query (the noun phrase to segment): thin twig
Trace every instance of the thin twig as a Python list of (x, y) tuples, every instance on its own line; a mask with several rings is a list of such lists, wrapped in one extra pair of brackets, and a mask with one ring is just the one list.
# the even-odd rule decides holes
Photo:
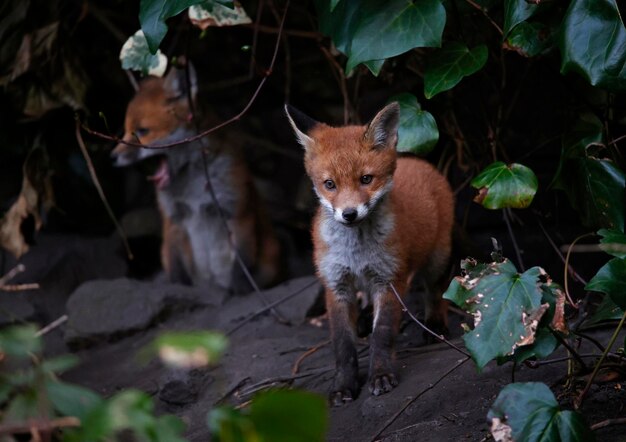
[(44, 335), (63, 324), (64, 323), (68, 320), (68, 315), (66, 314), (58, 318), (54, 321), (49, 324), (38, 331), (36, 332), (35, 336), (39, 337)]
[(613, 419), (607, 419), (598, 423), (591, 425), (590, 429), (593, 431), (609, 426), (616, 425), (622, 425), (626, 424), (626, 418), (615, 418)]
[(224, 402), (225, 400), (239, 389), (246, 383), (250, 380), (250, 377), (246, 377), (237, 383), (231, 388), (220, 398), (216, 401), (214, 403), (212, 408), (214, 408)]
[(37, 283), (25, 283), (23, 284), (14, 284), (2, 285), (0, 286), (0, 290), (7, 292), (17, 292), (22, 291), (39, 289), (40, 285)]
[(330, 344), (331, 340), (326, 340), (312, 347), (302, 354), (297, 359), (293, 365), (292, 370), (292, 374), (294, 375), (298, 373), (301, 363), (309, 356), (313, 354), (326, 345)]
[(587, 368), (585, 363), (578, 352), (563, 338), (559, 332), (555, 330), (551, 327), (548, 328), (553, 335), (568, 351), (581, 366), (582, 367)]
[(26, 268), (23, 264), (19, 264), (13, 268), (3, 276), (0, 279), (0, 286), (4, 286), (9, 281), (14, 278), (17, 274), (24, 272)]
[(418, 319), (411, 313), (406, 305), (401, 298), (395, 287), (391, 282), (389, 285), (397, 299), (400, 304), (401, 304), (403, 311), (407, 313), (411, 319), (415, 322), (423, 329), (434, 337), (440, 341), (445, 343), (452, 348), (453, 348), (465, 356), (470, 357), (469, 353), (466, 352), (451, 342), (446, 339), (443, 335), (439, 335), (430, 329)]
[(371, 439), (370, 441), (373, 442), (377, 441), (384, 431), (395, 422), (402, 413), (412, 404), (418, 399), (437, 385), (450, 374), (461, 366), (471, 358), (469, 356), (464, 359), (460, 361), (454, 366), (444, 373), (438, 380), (431, 384), (414, 397), (407, 401), (383, 426)]
[(489, 16), (485, 8), (482, 7), (477, 3), (472, 0), (464, 0), (473, 7), (481, 12), (496, 29), (499, 33), (500, 35), (504, 35), (502, 28)]
[(513, 245), (520, 268), (524, 273), (525, 267), (521, 254), (521, 252), (517, 243), (511, 224), (509, 217), (509, 209), (505, 208), (503, 211), (503, 217), (511, 240)]
[(609, 341), (605, 350), (599, 360), (596, 364), (592, 373), (585, 387), (578, 397), (574, 400), (574, 408), (579, 409), (589, 389), (603, 362), (614, 343), (623, 325), (626, 320), (626, 312), (624, 312), (622, 318)]
[(76, 128), (75, 135), (84, 158), (87, 164), (90, 175), (94, 184), (110, 218), (113, 222), (123, 242), (129, 260), (133, 260), (133, 255), (131, 250), (125, 233), (115, 216), (110, 206), (101, 186), (94, 167), (82, 137), (81, 130), (81, 124), (78, 118), (76, 120)]
[(30, 420), (26, 422), (0, 425), (0, 435), (23, 434), (31, 433), (32, 429), (39, 431), (50, 431), (56, 428), (75, 427), (80, 426), (80, 420), (75, 417), (68, 416), (50, 420)]
[(226, 333), (226, 337), (232, 334), (239, 329), (244, 325), (249, 322), (253, 319), (264, 313), (298, 295), (318, 282), (315, 280), (294, 292), (286, 296), (267, 305), (253, 313), (249, 316), (245, 318), (239, 323), (227, 332)]
[(578, 309), (578, 307), (573, 301), (569, 293), (568, 286), (568, 274), (569, 262), (571, 254), (572, 248), (579, 240), (589, 236), (595, 235), (595, 233), (591, 232), (582, 235), (574, 239), (574, 241), (570, 245), (567, 252), (565, 260), (564, 275), (564, 287), (565, 293), (569, 303), (573, 308)]

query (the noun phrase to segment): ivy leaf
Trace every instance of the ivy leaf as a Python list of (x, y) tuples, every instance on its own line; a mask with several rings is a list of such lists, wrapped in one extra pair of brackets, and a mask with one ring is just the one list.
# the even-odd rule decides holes
[(556, 34), (556, 28), (550, 26), (543, 23), (535, 22), (523, 22), (514, 28), (507, 38), (504, 47), (506, 49), (515, 51), (523, 57), (533, 57), (549, 51), (554, 47), (554, 42)]
[(163, 362), (171, 366), (182, 368), (196, 368), (206, 366), (217, 362), (225, 350), (227, 345), (227, 338), (222, 334), (217, 332), (205, 331), (191, 331), (187, 332), (171, 332), (165, 333), (156, 338), (153, 343), (143, 350), (142, 354), (148, 356), (152, 353), (157, 353)]
[(602, 300), (600, 304), (593, 315), (585, 324), (587, 326), (593, 325), (604, 321), (619, 320), (624, 315), (624, 311), (614, 303), (610, 296), (605, 295)]
[(158, 48), (155, 54), (151, 54), (148, 45), (146, 38), (142, 30), (138, 30), (133, 36), (129, 37), (122, 47), (119, 57), (123, 69), (138, 71), (145, 75), (151, 75), (159, 77), (164, 75), (168, 63), (167, 58)]
[(601, 229), (597, 232), (602, 238), (600, 241), (600, 248), (607, 253), (616, 257), (621, 258), (626, 258), (626, 234), (617, 230)]
[(542, 303), (542, 292), (540, 288), (540, 278), (546, 275), (544, 271), (538, 267), (531, 268), (521, 275), (510, 261), (506, 260), (501, 263), (494, 262), (486, 265), (472, 267), (469, 271), (466, 263), (462, 264), (466, 270), (465, 276), (455, 278), (443, 296), (474, 316), (474, 329), (466, 333), (463, 338), (467, 348), (479, 369), (483, 368), (492, 359), (511, 356), (518, 348), (535, 343), (537, 327), (549, 307), (548, 303)]
[(422, 0), (418, 2), (412, 2), (405, 0), (375, 0), (363, 3), (346, 0), (339, 0), (331, 9), (328, 0), (316, 0), (320, 30), (324, 34), (330, 36), (336, 47), (348, 57), (346, 71), (349, 72), (361, 63), (376, 61), (374, 65), (369, 65), (370, 70), (375, 71), (372, 67), (380, 65), (384, 59), (398, 55), (416, 47), (441, 46), (441, 38), (446, 19), (445, 9), (439, 0)]
[(400, 123), (398, 131), (398, 138), (397, 150), (401, 152), (411, 152), (415, 154), (422, 155), (431, 151), (438, 141), (439, 134), (436, 122), (434, 118), (429, 112), (422, 110), (415, 96), (409, 93), (403, 93), (390, 98), (390, 102), (397, 101), (400, 106)]
[(303, 391), (291, 390), (277, 390), (266, 392), (255, 397), (250, 408), (250, 416), (263, 441), (324, 441), (328, 424), (328, 410), (326, 399), (317, 394)]
[(79, 386), (52, 380), (48, 380), (45, 385), (47, 396), (55, 409), (63, 415), (76, 417), (82, 421), (94, 408), (100, 406), (103, 402), (102, 398), (92, 391)]
[(252, 441), (275, 441), (279, 442), (298, 441), (323, 441), (328, 423), (328, 413), (326, 400), (317, 394), (294, 390), (274, 390), (262, 393), (254, 397), (248, 412), (244, 412), (227, 407), (221, 407), (211, 410), (208, 416), (208, 424), (214, 440), (239, 442)]
[(213, 0), (209, 0), (197, 5), (190, 6), (188, 10), (188, 15), (192, 24), (202, 30), (213, 27), (233, 26), (252, 23), (252, 21), (241, 5), (231, 2), (227, 5), (222, 4)]
[(626, 209), (624, 194), (626, 190), (626, 174), (615, 165), (611, 160), (599, 158), (592, 151), (594, 146), (602, 146), (602, 124), (596, 117), (585, 116), (576, 124), (575, 129), (563, 136), (561, 158), (554, 182), (556, 188), (564, 190), (572, 206), (578, 211), (584, 225), (592, 227), (601, 227), (624, 230), (624, 213)]
[(386, 60), (384, 59), (380, 59), (382, 60), (371, 60), (363, 63), (370, 71), (374, 76), (378, 76)]
[(595, 440), (594, 435), (585, 422), (581, 414), (571, 411), (561, 409), (553, 394), (545, 384), (535, 382), (509, 384), (502, 389), (488, 413), (488, 419), (491, 423), (491, 432), (495, 440), (503, 440), (533, 442), (558, 442), (562, 441), (577, 442), (591, 442)]
[(572, 71), (577, 72), (589, 81), (591, 85), (617, 91), (626, 89), (626, 30), (620, 16), (615, 0), (572, 0), (563, 18), (560, 46), (562, 57), (561, 72), (566, 73)]
[(603, 266), (585, 287), (586, 290), (601, 292), (605, 293), (610, 296), (613, 302), (624, 311), (626, 308), (626, 258), (613, 258), (608, 263)]
[(330, 0), (330, 11), (332, 12), (336, 7), (340, 0)]
[(509, 32), (517, 25), (529, 19), (538, 9), (538, 5), (530, 3), (525, 0), (505, 0), (504, 5), (504, 29), (503, 27), (504, 37), (508, 36)]
[(6, 328), (0, 332), (0, 353), (19, 358), (26, 358), (32, 353), (37, 353), (41, 351), (41, 339), (36, 336), (36, 328), (32, 325), (27, 325), (23, 326), (14, 326)]
[(516, 208), (526, 208), (531, 204), (538, 187), (538, 181), (533, 171), (529, 168), (517, 163), (507, 165), (502, 162), (495, 162), (490, 165), (471, 181), (471, 186), (480, 190), (474, 201), (489, 209), (499, 209), (507, 207)]
[(476, 72), (483, 67), (487, 60), (488, 53), (486, 45), (479, 45), (470, 50), (464, 44), (456, 42), (449, 42), (445, 46), (428, 57), (425, 68), (424, 77), (424, 86), (425, 96), (429, 99), (441, 92), (451, 89), (460, 82), (463, 78)]
[(346, 71), (350, 71), (359, 64), (366, 61), (384, 59), (398, 55), (417, 47), (439, 47), (446, 19), (446, 12), (440, 0), (422, 0), (418, 2), (413, 2), (405, 0), (376, 0), (362, 4), (359, 22), (354, 34), (347, 64)]
[(169, 18), (174, 16), (191, 6), (204, 2), (206, 0), (140, 0), (139, 19), (142, 31), (144, 32), (148, 45), (151, 54), (156, 54), (160, 44), (167, 32), (168, 28), (165, 22)]

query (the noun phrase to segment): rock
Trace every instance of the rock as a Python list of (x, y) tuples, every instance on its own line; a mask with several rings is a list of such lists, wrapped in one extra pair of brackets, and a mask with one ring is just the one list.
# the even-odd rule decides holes
[(218, 304), (225, 294), (220, 288), (204, 289), (172, 284), (157, 284), (122, 278), (113, 280), (98, 280), (86, 282), (76, 289), (67, 302), (68, 321), (65, 336), (65, 340), (68, 345), (87, 344), (102, 340), (109, 340), (119, 338), (148, 327), (160, 316), (173, 310)]
[(205, 370), (194, 370), (190, 371), (177, 369), (172, 369), (167, 372), (161, 381), (158, 396), (160, 400), (170, 405), (183, 406), (195, 402), (200, 394), (204, 389), (207, 383), (212, 381)]

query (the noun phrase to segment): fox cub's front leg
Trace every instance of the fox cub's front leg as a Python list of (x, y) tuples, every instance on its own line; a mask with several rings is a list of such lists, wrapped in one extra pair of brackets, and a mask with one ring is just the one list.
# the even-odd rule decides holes
[(326, 304), (328, 312), (333, 346), (336, 362), (336, 373), (330, 395), (331, 405), (338, 406), (351, 401), (356, 397), (359, 389), (358, 376), (358, 359), (355, 345), (356, 337), (356, 331), (355, 327), (357, 312), (356, 292), (351, 288), (340, 287), (337, 289), (326, 288)]
[[(393, 344), (398, 331), (401, 315), (400, 305), (388, 286), (374, 293), (374, 317), (373, 330), (370, 339), (370, 361), (368, 382), (370, 392), (377, 396), (390, 391), (399, 384), (393, 367), (394, 355)], [(400, 293), (404, 293), (405, 286), (396, 284), (396, 288)]]

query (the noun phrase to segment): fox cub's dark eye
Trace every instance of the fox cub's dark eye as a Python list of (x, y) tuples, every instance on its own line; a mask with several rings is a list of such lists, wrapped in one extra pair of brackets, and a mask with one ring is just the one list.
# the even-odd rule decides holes
[(336, 186), (333, 180), (332, 180), (329, 179), (324, 181), (324, 186), (327, 188), (325, 189), (331, 190), (336, 188)]
[(372, 182), (373, 176), (371, 175), (364, 175), (360, 178), (360, 182), (363, 184), (369, 184)]
[(146, 136), (149, 132), (151, 130), (147, 129), (149, 128), (139, 127), (134, 132), (136, 136), (141, 137)]

